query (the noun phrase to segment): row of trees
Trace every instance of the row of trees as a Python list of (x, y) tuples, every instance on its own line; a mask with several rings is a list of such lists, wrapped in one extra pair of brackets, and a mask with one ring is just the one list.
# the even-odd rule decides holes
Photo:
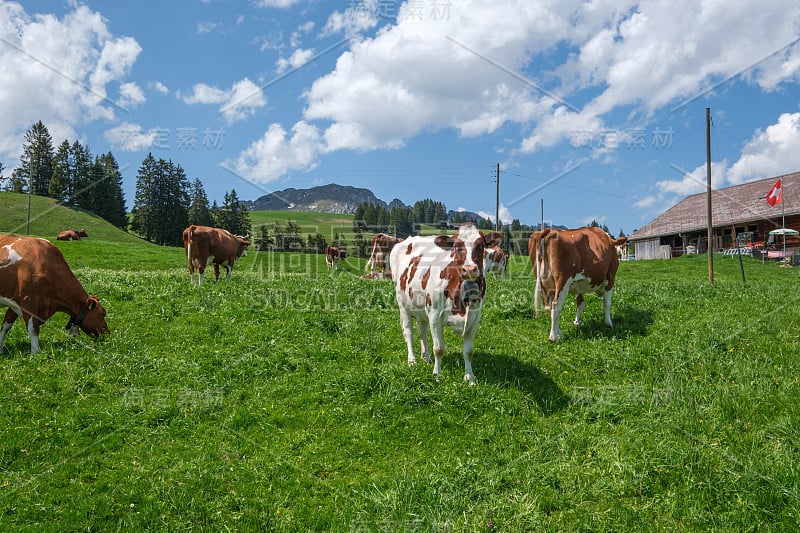
[(219, 227), (238, 235), (249, 235), (251, 231), (251, 223), (248, 210), (234, 189), (225, 194), (223, 206), (217, 206), (216, 201), (210, 206), (201, 181), (197, 179), (190, 183), (182, 167), (169, 160), (157, 159), (150, 152), (138, 170), (134, 206), (132, 211), (131, 230), (141, 235), (147, 240), (163, 245), (178, 246), (182, 245), (182, 231), (191, 224)]
[(52, 138), (46, 126), (39, 120), (26, 133), (19, 165), (8, 178), (2, 178), (2, 165), (0, 165), (0, 181), (9, 192), (28, 193), (53, 198), (65, 205), (93, 213), (120, 228), (126, 228), (128, 223), (122, 187), (123, 179), (117, 162), (111, 151), (93, 158), (89, 148), (76, 141), (71, 143), (66, 139), (54, 150)]
[(180, 246), (182, 230), (190, 224), (220, 227), (239, 235), (249, 235), (251, 231), (249, 213), (234, 190), (225, 194), (223, 206), (210, 205), (201, 182), (197, 179), (190, 183), (183, 169), (171, 161), (156, 159), (149, 153), (138, 170), (133, 215), (129, 221), (124, 199), (122, 174), (112, 151), (93, 157), (89, 148), (76, 141), (65, 140), (54, 150), (52, 138), (46, 126), (39, 120), (26, 133), (19, 165), (7, 178), (3, 176), (3, 166), (0, 162), (0, 187), (10, 192), (29, 193), (52, 198), (67, 206), (92, 213), (125, 230), (131, 229), (153, 243)]

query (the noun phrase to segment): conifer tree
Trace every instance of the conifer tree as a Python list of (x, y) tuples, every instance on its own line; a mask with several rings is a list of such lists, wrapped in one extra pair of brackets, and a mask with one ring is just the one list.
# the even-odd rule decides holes
[(214, 226), (215, 221), (211, 211), (206, 193), (203, 187), (202, 183), (199, 179), (195, 179), (192, 185), (191, 202), (188, 213), (189, 223), (201, 226)]

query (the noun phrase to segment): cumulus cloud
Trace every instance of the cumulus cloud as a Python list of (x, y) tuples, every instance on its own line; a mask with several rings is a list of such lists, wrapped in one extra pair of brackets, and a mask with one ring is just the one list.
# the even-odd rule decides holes
[(140, 87), (135, 83), (129, 83), (131, 82), (121, 84), (119, 89), (120, 97), (117, 101), (118, 105), (123, 108), (131, 108), (143, 104), (146, 100), (144, 93)]
[[(499, 211), (499, 218), (502, 225), (510, 224), (513, 220), (513, 216), (510, 211), (506, 206), (501, 203)], [(485, 219), (490, 219), (494, 224), (496, 216), (494, 212), (490, 213), (483, 211), (477, 211), (478, 215)], [(462, 207), (457, 209), (457, 211), (467, 211)]]
[(276, 179), (288, 172), (296, 170), (312, 170), (318, 163), (318, 155), (324, 148), (321, 143), (320, 134), (317, 128), (303, 121), (296, 123), (289, 134), (280, 124), (273, 123), (261, 138), (254, 142), (233, 161), (226, 162), (225, 166), (244, 178), (256, 183), (265, 183)]
[[(485, 136), (510, 125), (525, 133), (515, 151), (528, 154), (564, 143), (576, 143), (579, 135), (596, 135), (606, 130), (612, 111), (647, 117), (659, 110), (677, 107), (716, 90), (733, 78), (771, 90), (797, 78), (800, 71), (800, 45), (794, 42), (799, 5), (793, 0), (775, 0), (768, 10), (754, 0), (697, 3), (693, 1), (550, 2), (531, 0), (464, 1), (437, 4), (421, 10), (418, 2), (394, 3), (396, 18), (381, 17), (385, 2), (366, 0), (329, 16), (321, 36), (342, 35), (350, 39), (348, 48), (338, 58), (334, 69), (314, 81), (304, 95), (303, 123), (319, 124), (321, 153), (339, 150), (371, 150), (402, 147), (414, 135), (451, 128), (464, 137)], [(659, 194), (674, 194), (692, 189), (690, 180), (663, 180)], [(280, 72), (300, 63), (304, 50), (278, 62)], [(748, 20), (747, 32), (741, 31), (741, 20)], [(735, 170), (745, 173), (746, 159)]]
[(307, 63), (314, 54), (313, 50), (309, 49), (296, 49), (288, 59), (281, 58), (276, 62), (276, 67), (278, 74), (282, 74), (292, 69), (300, 67)]
[[(20, 3), (2, 2), (0, 6), (0, 37), (4, 42), (0, 49), (0, 70), (6, 80), (13, 80), (14, 90), (0, 91), (0, 106), (3, 110), (3, 120), (0, 124), (0, 150), (7, 155), (17, 156), (24, 132), (37, 120), (42, 120), (53, 134), (74, 134), (73, 127), (100, 119), (113, 120), (122, 109), (107, 97), (107, 85), (118, 83), (123, 84), (141, 49), (135, 38), (114, 36), (101, 15), (82, 5), (75, 8), (60, 18), (50, 14), (28, 14)], [(137, 98), (129, 85), (128, 97)]]
[(300, 2), (300, 0), (254, 0), (254, 5), (258, 7), (277, 8), (285, 9), (290, 7)]
[(152, 146), (156, 138), (156, 132), (152, 131), (145, 132), (140, 125), (124, 122), (119, 125), (106, 131), (104, 136), (108, 142), (116, 148), (125, 151), (133, 152), (143, 150)]
[(162, 94), (169, 94), (169, 89), (166, 85), (159, 81), (154, 81), (156, 82), (149, 82), (148, 87), (153, 89)]
[(228, 124), (246, 119), (254, 115), (257, 110), (267, 106), (267, 101), (262, 89), (247, 78), (234, 83), (230, 89), (222, 89), (202, 83), (196, 84), (188, 95), (178, 95), (186, 104), (221, 104), (219, 111)]
[(728, 172), (728, 181), (732, 184), (737, 184), (782, 174), (800, 169), (800, 113), (785, 113), (780, 115), (776, 124), (771, 125), (762, 131), (758, 130), (744, 148), (740, 157), (731, 167)]

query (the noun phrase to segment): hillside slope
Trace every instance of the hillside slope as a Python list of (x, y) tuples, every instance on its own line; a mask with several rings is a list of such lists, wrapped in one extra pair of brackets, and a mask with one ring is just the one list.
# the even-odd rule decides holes
[[(143, 242), (141, 239), (117, 228), (101, 218), (86, 212), (75, 210), (58, 204), (54, 199), (37, 196), (31, 196), (31, 214), (30, 235), (42, 237), (53, 241), (61, 230), (85, 228), (90, 238), (123, 242)], [(5, 233), (26, 234), (27, 223), (28, 195), (6, 192), (0, 192), (0, 232)]]

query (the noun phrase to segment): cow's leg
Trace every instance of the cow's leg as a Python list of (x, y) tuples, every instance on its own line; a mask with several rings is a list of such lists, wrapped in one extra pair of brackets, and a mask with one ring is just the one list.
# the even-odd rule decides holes
[(2, 353), (4, 340), (8, 331), (12, 327), (14, 322), (18, 316), (16, 312), (9, 308), (6, 313), (1, 327), (0, 328), (0, 353)]
[(225, 267), (227, 271), (226, 278), (226, 280), (229, 280), (231, 275), (232, 269), (232, 264), (231, 266), (230, 263)]
[(408, 365), (410, 366), (415, 364), (416, 360), (413, 349), (413, 319), (406, 309), (401, 304), (400, 309), (401, 324), (403, 336), (406, 343), (408, 356), (407, 357)]
[(577, 311), (576, 316), (573, 323), (577, 326), (580, 326), (582, 322), (582, 315), (586, 305), (586, 301), (583, 294), (578, 294), (576, 297), (576, 301)]
[(559, 320), (562, 308), (569, 294), (569, 288), (571, 284), (571, 281), (567, 281), (563, 288), (556, 290), (554, 298), (551, 304), (551, 329), (549, 339), (552, 342), (558, 342), (563, 335), (563, 333), (559, 325)]
[(433, 345), (434, 363), (433, 374), (438, 377), (441, 373), (442, 361), (446, 349), (443, 332), (443, 324), (441, 318), (437, 316), (434, 319), (430, 320), (430, 326)]
[(427, 320), (418, 320), (418, 332), (420, 341), (422, 356), (423, 360), (427, 363), (432, 363), (430, 355), (428, 339), (429, 325)]
[(474, 324), (464, 336), (462, 352), (465, 370), (464, 380), (473, 386), (476, 385), (471, 364), (473, 352), (474, 339), (477, 329), (477, 320), (475, 320)]
[(31, 354), (35, 354), (39, 352), (39, 322), (35, 320), (33, 316), (29, 316), (27, 322), (27, 330), (30, 338), (31, 346)]
[(603, 295), (603, 305), (605, 318), (605, 322), (609, 327), (613, 327), (613, 324), (611, 316), (611, 304), (613, 288), (606, 291)]
[(220, 273), (219, 268), (219, 264), (215, 263), (213, 263), (214, 274), (215, 278), (215, 282), (218, 282), (219, 277)]

